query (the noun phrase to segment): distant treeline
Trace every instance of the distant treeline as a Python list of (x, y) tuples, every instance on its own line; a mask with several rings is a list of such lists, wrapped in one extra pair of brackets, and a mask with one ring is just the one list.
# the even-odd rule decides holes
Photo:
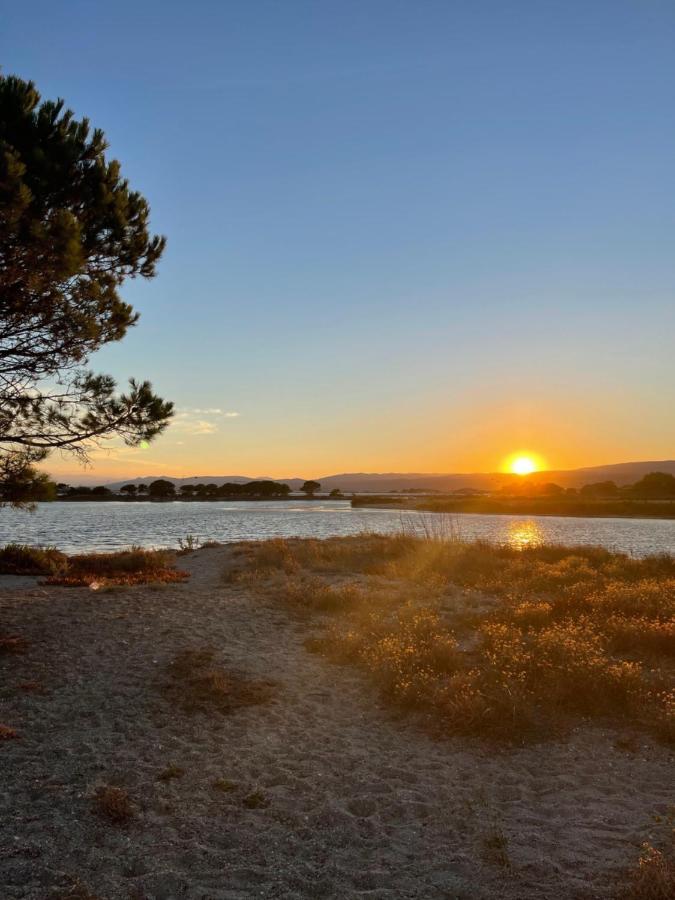
[(604, 499), (675, 500), (675, 476), (661, 472), (654, 472), (646, 475), (636, 483), (620, 487), (613, 481), (608, 480), (585, 485), (578, 490), (574, 488), (564, 488), (554, 483), (542, 483), (532, 479), (526, 479), (519, 485), (510, 484), (498, 493), (503, 496), (517, 496), (559, 498), (568, 497), (580, 497), (586, 499)]
[(357, 506), (398, 504), (405, 508), (436, 512), (531, 515), (540, 515), (675, 518), (675, 477), (667, 473), (654, 472), (645, 476), (635, 484), (619, 488), (613, 481), (588, 484), (579, 489), (562, 487), (555, 484), (522, 484), (517, 494), (511, 487), (488, 495), (477, 491), (473, 496), (464, 495), (422, 499), (411, 502), (401, 498), (371, 496), (354, 498), (351, 505)]
[[(157, 479), (145, 484), (126, 484), (120, 488), (119, 493), (130, 499), (168, 499), (195, 500), (231, 498), (248, 499), (287, 498), (291, 492), (289, 485), (269, 480), (258, 480), (245, 483), (235, 483), (231, 482), (218, 485), (214, 483), (184, 484), (177, 489), (174, 483), (166, 479)], [(66, 484), (57, 484), (57, 495), (59, 499), (113, 499), (118, 495), (106, 486), (70, 486)], [(306, 481), (300, 489), (308, 497), (312, 497), (320, 488), (320, 483), (313, 481)], [(332, 490), (329, 497), (342, 497), (340, 490)]]
[[(129, 498), (152, 499), (203, 499), (231, 497), (258, 498), (287, 497), (291, 491), (288, 485), (266, 480), (254, 481), (244, 484), (235, 483), (183, 485), (177, 490), (173, 482), (163, 479), (157, 479), (147, 484), (128, 484), (121, 487), (119, 493)], [(116, 496), (112, 490), (104, 486), (89, 487), (60, 485), (58, 487), (58, 495), (62, 498), (111, 498)]]

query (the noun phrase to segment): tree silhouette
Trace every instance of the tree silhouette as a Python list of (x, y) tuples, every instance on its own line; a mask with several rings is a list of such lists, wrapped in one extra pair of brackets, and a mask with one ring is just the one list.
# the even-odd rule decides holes
[(658, 472), (653, 472), (646, 475), (632, 486), (631, 491), (635, 496), (647, 499), (668, 499), (675, 498), (675, 476), (668, 473)]
[(309, 480), (304, 482), (300, 489), (302, 492), (306, 493), (309, 497), (313, 497), (316, 491), (320, 490), (321, 484), (318, 482), (311, 480)]
[(150, 496), (156, 498), (166, 498), (175, 496), (175, 487), (173, 483), (164, 479), (158, 479), (150, 483), (148, 490)]
[(61, 101), (42, 101), (33, 83), (14, 77), (0, 77), (0, 502), (19, 504), (49, 495), (48, 480), (33, 467), (56, 448), (70, 451), (83, 459), (102, 438), (120, 437), (130, 446), (154, 439), (167, 425), (173, 406), (154, 394), (149, 383), (131, 380), (128, 392), (119, 394), (111, 376), (94, 374), (85, 368), (89, 356), (103, 345), (120, 340), (139, 317), (121, 298), (118, 290), (127, 277), (152, 278), (166, 241), (148, 232), (149, 205), (141, 195), (130, 190), (117, 161), (105, 159), (106, 144), (102, 130), (91, 131), (87, 119), (77, 121)]
[(580, 494), (582, 497), (595, 499), (596, 498), (602, 499), (615, 497), (619, 495), (619, 489), (614, 481), (608, 480), (609, 481), (598, 482), (587, 484), (581, 487)]

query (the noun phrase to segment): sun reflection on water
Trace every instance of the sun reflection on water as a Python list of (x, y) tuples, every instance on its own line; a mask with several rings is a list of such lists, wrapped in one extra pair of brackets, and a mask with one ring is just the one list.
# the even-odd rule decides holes
[(523, 549), (530, 546), (535, 547), (544, 543), (544, 532), (540, 525), (534, 520), (518, 520), (509, 522), (507, 540), (508, 545), (516, 549)]

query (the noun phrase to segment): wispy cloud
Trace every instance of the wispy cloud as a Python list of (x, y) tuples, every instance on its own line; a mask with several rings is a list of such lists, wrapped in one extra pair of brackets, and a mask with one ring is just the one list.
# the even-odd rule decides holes
[(194, 435), (208, 435), (217, 433), (219, 420), (239, 417), (239, 412), (214, 408), (182, 408), (176, 412), (172, 421), (171, 427), (178, 430), (188, 432)]
[(200, 419), (191, 421), (185, 424), (192, 434), (199, 435), (204, 435), (216, 433), (218, 429), (216, 424), (207, 420)]

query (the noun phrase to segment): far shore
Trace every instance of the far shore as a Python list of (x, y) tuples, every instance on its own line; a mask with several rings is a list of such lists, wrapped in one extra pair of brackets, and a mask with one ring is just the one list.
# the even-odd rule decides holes
[(518, 515), (583, 518), (675, 519), (675, 500), (634, 500), (630, 499), (587, 501), (576, 499), (563, 500), (543, 498), (416, 498), (385, 496), (360, 496), (352, 499), (352, 506), (356, 508), (393, 508), (410, 511), (452, 514), (497, 515)]
[(675, 519), (675, 500), (650, 500), (638, 499), (594, 500), (534, 498), (506, 498), (484, 497), (460, 498), (453, 497), (390, 495), (363, 495), (353, 494), (331, 497), (327, 495), (259, 496), (236, 495), (209, 497), (192, 497), (180, 496), (162, 497), (82, 494), (56, 497), (53, 502), (77, 503), (82, 502), (162, 503), (261, 502), (320, 502), (340, 500), (350, 502), (353, 508), (396, 509), (403, 511), (439, 513), (458, 515), (468, 514), (479, 515), (529, 516), (587, 518)]
[(331, 499), (332, 500), (349, 500), (350, 498), (344, 496), (340, 497), (298, 496), (249, 496), (236, 495), (203, 497), (170, 496), (166, 497), (153, 497), (145, 495), (137, 496), (122, 496), (118, 494), (103, 495), (82, 494), (78, 495), (56, 497), (53, 502), (122, 502), (126, 503), (145, 502), (155, 502), (159, 503), (174, 502), (188, 503), (197, 502), (237, 501), (252, 502), (315, 501)]

